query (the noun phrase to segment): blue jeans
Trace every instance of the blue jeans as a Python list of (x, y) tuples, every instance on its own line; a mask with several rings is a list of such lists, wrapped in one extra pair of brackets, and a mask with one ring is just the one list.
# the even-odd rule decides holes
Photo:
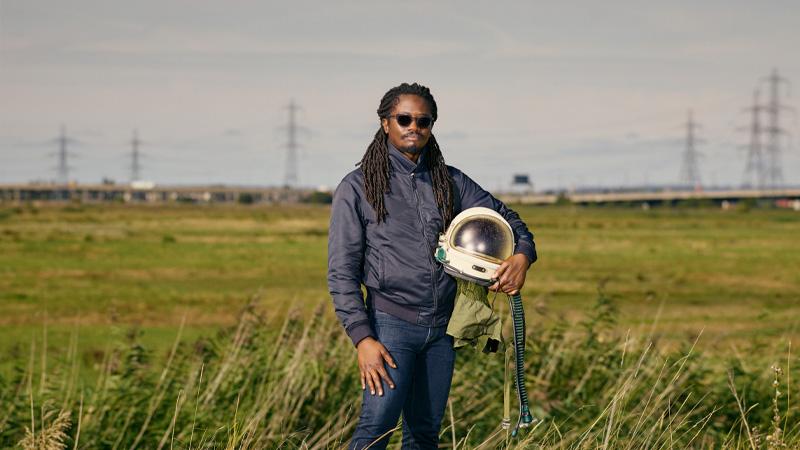
[(453, 338), (445, 333), (447, 326), (430, 327), (413, 324), (380, 311), (375, 311), (371, 321), (378, 340), (386, 347), (397, 365), (395, 369), (383, 364), (396, 386), (393, 390), (383, 383), (384, 396), (372, 395), (368, 389), (364, 390), (361, 415), (349, 446), (351, 450), (367, 447), (371, 449), (386, 449), (391, 433), (374, 443), (382, 435), (395, 427), (402, 411), (403, 421), (402, 449), (436, 449), (441, 424), (448, 398), (455, 360), (455, 352), (453, 348)]

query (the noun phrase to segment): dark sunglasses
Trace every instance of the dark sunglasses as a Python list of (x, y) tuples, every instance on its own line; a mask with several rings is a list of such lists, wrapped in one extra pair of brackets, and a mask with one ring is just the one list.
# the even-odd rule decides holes
[(432, 118), (428, 116), (421, 116), (415, 118), (409, 114), (397, 114), (388, 116), (390, 118), (394, 117), (399, 125), (402, 127), (407, 127), (411, 125), (412, 121), (416, 121), (417, 127), (421, 129), (426, 129), (432, 126), (433, 122)]

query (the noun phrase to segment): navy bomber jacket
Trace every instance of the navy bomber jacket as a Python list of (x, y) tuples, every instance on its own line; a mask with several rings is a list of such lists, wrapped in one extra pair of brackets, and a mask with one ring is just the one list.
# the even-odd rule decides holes
[[(363, 174), (360, 167), (346, 175), (333, 195), (328, 244), (328, 285), (337, 315), (354, 345), (367, 336), (375, 337), (367, 313), (367, 308), (375, 308), (412, 323), (427, 326), (442, 326), (447, 324), (453, 310), (456, 286), (455, 281), (434, 258), (439, 236), (443, 231), (443, 221), (436, 203), (430, 174), (425, 163), (425, 149), (416, 165), (389, 143), (389, 156), (391, 168), (390, 191), (385, 197), (387, 216), (380, 225), (363, 189)], [(533, 237), (517, 213), (498, 200), (458, 169), (448, 166), (461, 200), (455, 203), (459, 210), (479, 206), (491, 208), (503, 216), (511, 225), (516, 243), (515, 253), (524, 253), (532, 264), (537, 258)], [(366, 288), (366, 304), (361, 289), (362, 283)]]

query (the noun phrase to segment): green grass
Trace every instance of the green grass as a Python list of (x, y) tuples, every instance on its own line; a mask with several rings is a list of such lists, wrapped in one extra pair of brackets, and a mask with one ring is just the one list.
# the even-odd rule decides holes
[[(352, 429), (359, 396), (353, 350), (333, 316), (325, 281), (328, 209), (320, 206), (271, 207), (86, 205), (22, 207), (0, 206), (0, 401), (5, 407), (0, 414), (0, 446), (14, 446), (25, 438), (25, 427), (51, 432), (71, 444), (78, 436), (77, 416), (82, 418), (80, 448), (156, 446), (160, 443), (185, 448), (308, 447), (332, 448)], [(523, 290), (529, 321), (529, 382), (536, 414), (548, 419), (522, 441), (524, 445), (625, 448), (746, 447), (775, 433), (771, 364), (785, 369), (778, 386), (795, 385), (798, 375), (789, 343), (797, 341), (800, 301), (800, 254), (797, 242), (800, 214), (791, 211), (765, 210), (579, 208), (566, 206), (517, 208), (535, 234), (540, 256)], [(442, 439), (469, 448), (498, 445), (500, 362), (461, 352), (451, 398), (457, 410)], [(783, 439), (798, 446), (797, 408), (787, 397), (778, 399)], [(603, 286), (605, 303), (595, 304), (598, 286)], [(186, 323), (172, 354), (180, 323)], [(597, 312), (612, 303), (614, 311)]]
[[(235, 323), (235, 312), (260, 288), (263, 308), (275, 314), (285, 312), (289, 305), (310, 309), (329, 298), (325, 281), (328, 208), (308, 206), (259, 208), (220, 206), (215, 207), (181, 206), (76, 205), (64, 207), (5, 207), (0, 215), (0, 324), (4, 329), (0, 349), (17, 328), (42, 325), (46, 313), (49, 327), (91, 326), (96, 329), (118, 325), (135, 325), (143, 328), (174, 327), (185, 317), (189, 328), (228, 325)], [(530, 272), (523, 294), (540, 306), (574, 318), (586, 307), (601, 280), (621, 306), (620, 326), (643, 331), (660, 309), (660, 328), (666, 337), (680, 339), (701, 329), (724, 345), (778, 333), (795, 336), (800, 307), (800, 246), (797, 242), (800, 214), (790, 211), (752, 210), (747, 213), (709, 209), (653, 209), (567, 208), (518, 208), (535, 233), (541, 259)]]
[[(325, 210), (309, 208), (272, 209), (171, 207), (163, 208), (127, 208), (118, 206), (10, 210), (0, 224), (0, 323), (4, 330), (0, 337), (0, 348), (16, 342), (14, 338), (30, 328), (40, 327), (46, 320), (50, 329), (65, 332), (76, 325), (94, 330), (109, 330), (115, 326), (138, 326), (147, 332), (177, 326), (185, 316), (190, 329), (216, 327), (235, 323), (237, 312), (260, 287), (264, 297), (275, 300), (264, 306), (273, 311), (285, 311), (289, 305), (306, 304), (309, 308), (327, 297), (325, 285)], [(87, 346), (102, 342), (101, 333), (89, 333), (89, 341)]]

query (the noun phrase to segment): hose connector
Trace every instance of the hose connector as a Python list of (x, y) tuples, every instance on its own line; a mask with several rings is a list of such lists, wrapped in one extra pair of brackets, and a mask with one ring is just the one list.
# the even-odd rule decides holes
[(534, 421), (534, 419), (527, 405), (524, 405), (522, 408), (520, 422), (520, 427), (525, 428), (529, 427)]

